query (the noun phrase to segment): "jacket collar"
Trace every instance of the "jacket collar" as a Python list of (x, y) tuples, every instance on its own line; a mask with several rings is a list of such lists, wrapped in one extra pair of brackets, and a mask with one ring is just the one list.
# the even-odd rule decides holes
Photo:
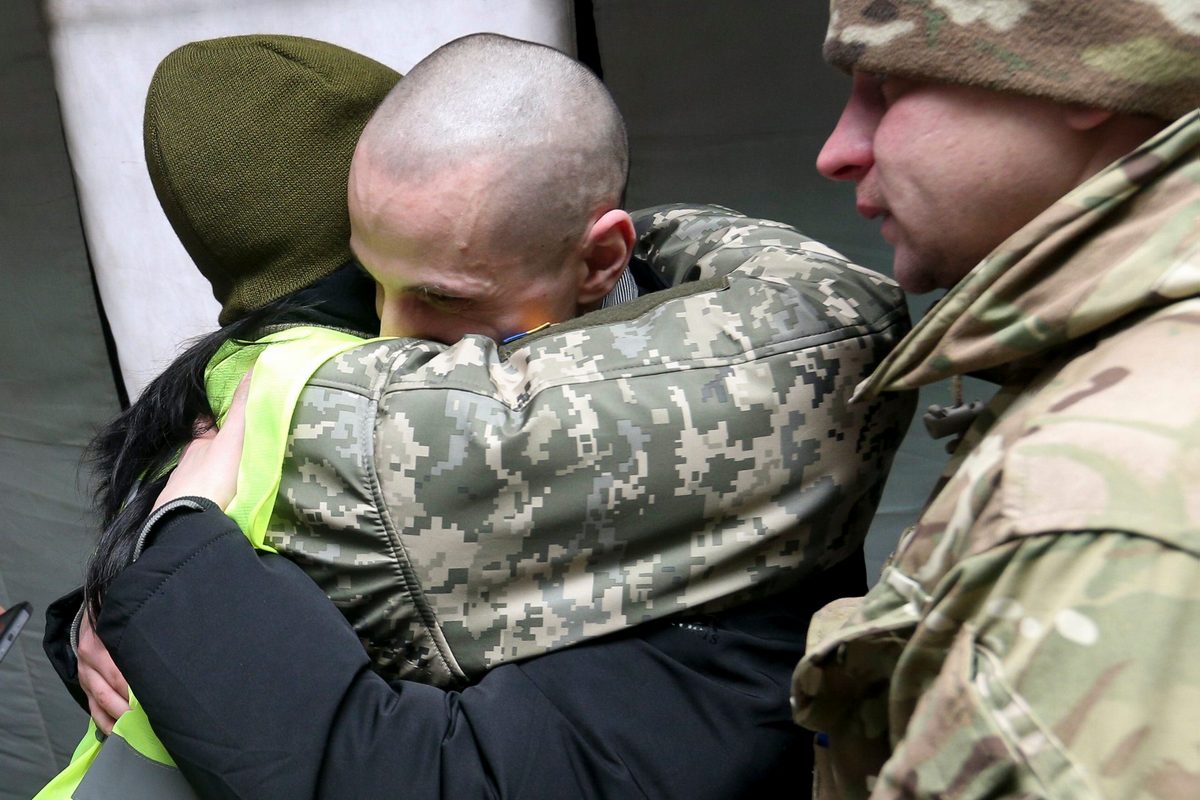
[(1190, 113), (1072, 191), (1004, 242), (943, 297), (856, 392), (856, 399), (873, 397), (884, 391), (907, 390), (959, 374), (980, 373), (1003, 384), (1046, 365), (1065, 343), (1087, 336), (1132, 314), (1200, 293), (1200, 112)]

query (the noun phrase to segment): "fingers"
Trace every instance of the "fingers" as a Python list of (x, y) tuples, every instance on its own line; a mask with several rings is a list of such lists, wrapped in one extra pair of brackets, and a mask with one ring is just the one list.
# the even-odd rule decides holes
[(232, 463), (240, 464), (241, 453), (245, 437), (246, 423), (246, 409), (250, 387), (251, 373), (247, 373), (235, 391), (230, 406), (214, 441), (213, 446), (217, 454), (213, 456), (217, 463), (225, 465)]
[[(155, 508), (180, 497), (193, 496), (206, 497), (222, 508), (227, 508), (235, 495), (246, 424), (246, 407), (250, 383), (249, 373), (239, 385), (232, 398), (230, 407), (219, 430), (210, 427), (191, 441), (182, 452), (179, 462), (156, 501)], [(205, 423), (197, 420), (197, 430)]]
[(240, 443), (244, 438), (246, 419), (246, 409), (250, 387), (252, 370), (242, 379), (234, 393), (230, 406), (222, 422), (221, 433), (232, 439), (236, 439), (240, 449)]
[(89, 713), (98, 730), (106, 736), (111, 734), (115, 721), (100, 709), (89, 697)]
[(89, 711), (97, 726), (106, 735), (110, 733), (115, 722), (129, 707), (128, 699), (129, 687), (104, 645), (94, 631), (89, 616), (85, 614), (80, 627), (78, 646), (78, 673), (80, 685), (88, 699)]
[[(239, 383), (234, 393), (231, 403), (230, 412), (236, 409), (243, 413), (247, 400), (253, 372), (251, 368), (246, 374)], [(229, 424), (227, 419), (226, 424)]]

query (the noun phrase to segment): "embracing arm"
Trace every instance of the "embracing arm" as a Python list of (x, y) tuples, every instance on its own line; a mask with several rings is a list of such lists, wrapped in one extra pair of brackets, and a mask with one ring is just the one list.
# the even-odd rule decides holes
[[(43, 645), (49, 660), (71, 695), (91, 715), (101, 733), (110, 734), (117, 718), (129, 710), (129, 687), (104, 645), (96, 636), (85, 601), (85, 593), (82, 587), (54, 601), (47, 611), (47, 623)], [(249, 387), (248, 375), (240, 383), (231, 398), (229, 413), (220, 435), (211, 420), (197, 419), (199, 431), (183, 452), (178, 469), (155, 500), (153, 511), (174, 499), (191, 494), (212, 498), (221, 507), (227, 505), (236, 493), (238, 465), (245, 434), (245, 409)], [(152, 513), (141, 534), (144, 538), (156, 515)]]
[(228, 499), (240, 449), (234, 411), (212, 443), (190, 446), (170, 480), (140, 556), (112, 583), (96, 628), (154, 723), (154, 730), (201, 796), (224, 798), (384, 797), (427, 798), (494, 797), (591, 797), (720, 798), (802, 793), (812, 739), (790, 721), (787, 700), (790, 671), (801, 654), (810, 614), (831, 598), (864, 589), (861, 554), (785, 593), (681, 624), (659, 622), (491, 670), (475, 685), (457, 693), (405, 681), (389, 684), (374, 673), (355, 633), (328, 598), (297, 566), (277, 555), (257, 552), (219, 506), (192, 494)]
[[(193, 785), (205, 797), (375, 796), (367, 788), (375, 779), (394, 778), (391, 790), (418, 782), (434, 762), (417, 742), (406, 741), (402, 730), (390, 741), (393, 759), (413, 762), (405, 774), (375, 767), (354, 726), (339, 717), (344, 706), (353, 707), (376, 695), (377, 715), (360, 721), (369, 727), (386, 727), (400, 707), (422, 723), (412, 728), (418, 734), (445, 717), (445, 695), (419, 686), (398, 693), (370, 675), (364, 651), (342, 617), (303, 573), (281, 557), (257, 557), (235, 525), (207, 500), (187, 498), (167, 504), (168, 513), (152, 531), (155, 543), (115, 582), (98, 621), (98, 631), (151, 715), (157, 732)], [(327, 754), (336, 763), (342, 747), (352, 752), (363, 747), (349, 759), (363, 765), (352, 784), (323, 787), (321, 771)]]
[[(308, 577), (286, 559), (253, 551), (238, 529), (212, 505), (203, 510), (175, 509), (160, 521), (144, 554), (114, 582), (98, 624), (98, 631), (154, 721), (156, 732), (201, 796), (274, 798), (329, 797), (730, 797), (748, 789), (777, 787), (809, 750), (805, 735), (788, 721), (787, 684), (812, 607), (827, 598), (809, 588), (684, 626), (663, 623), (493, 670), (477, 685), (457, 694), (409, 682), (387, 683), (370, 671), (365, 653), (345, 620)], [(844, 573), (831, 575), (826, 594), (848, 584)]]

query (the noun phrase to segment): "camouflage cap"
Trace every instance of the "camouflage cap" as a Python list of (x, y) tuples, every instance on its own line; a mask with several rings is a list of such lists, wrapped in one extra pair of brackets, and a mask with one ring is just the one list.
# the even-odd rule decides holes
[(855, 70), (970, 85), (1174, 120), (1200, 105), (1200, 11), (1195, 0), (988, 0), (831, 0), (831, 19), (824, 47), (825, 60), (848, 72)]
[(221, 324), (304, 287), (336, 270), (351, 258), (346, 194), (349, 165), (358, 137), (375, 108), (400, 77), (398, 73), (369, 58), (331, 44), (294, 36), (248, 35), (190, 43), (170, 53), (157, 68), (148, 90), (144, 122), (144, 143), (148, 170), (159, 200), (177, 235), (222, 304)]

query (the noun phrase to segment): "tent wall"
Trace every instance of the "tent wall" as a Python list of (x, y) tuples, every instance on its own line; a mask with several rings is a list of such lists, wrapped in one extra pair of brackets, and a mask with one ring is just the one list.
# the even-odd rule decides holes
[(36, 0), (7, 0), (0, 32), (0, 106), (5, 117), (0, 129), (0, 334), (0, 606), (28, 599), (36, 613), (0, 667), (0, 800), (27, 800), (69, 755), (83, 730), (85, 716), (61, 687), (41, 650), (44, 612), (48, 603), (80, 581), (82, 561), (92, 542), (85, 495), (78, 479), (81, 450), (97, 426), (120, 409), (99, 315), (60, 121), (45, 33)]

